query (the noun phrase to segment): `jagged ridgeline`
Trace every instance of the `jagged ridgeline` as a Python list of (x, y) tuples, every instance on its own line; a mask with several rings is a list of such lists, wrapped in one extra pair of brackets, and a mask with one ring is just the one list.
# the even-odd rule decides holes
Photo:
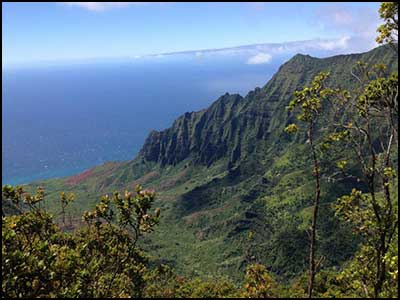
[[(69, 211), (73, 214), (73, 222), (78, 222), (81, 212), (92, 207), (100, 195), (118, 190), (131, 189), (138, 184), (156, 190), (158, 199), (155, 205), (161, 207), (162, 219), (156, 230), (143, 245), (150, 251), (154, 260), (168, 262), (185, 275), (226, 275), (236, 279), (241, 279), (246, 263), (261, 262), (283, 279), (288, 279), (306, 270), (308, 263), (308, 238), (305, 230), (309, 225), (314, 184), (312, 180), (305, 136), (300, 134), (292, 138), (283, 130), (293, 119), (286, 108), (294, 92), (310, 82), (319, 71), (330, 71), (329, 86), (350, 89), (355, 88), (356, 80), (351, 74), (352, 67), (360, 60), (368, 64), (385, 63), (389, 68), (388, 72), (397, 70), (398, 59), (396, 53), (387, 47), (379, 47), (367, 53), (336, 56), (322, 59), (298, 54), (280, 67), (278, 71), (264, 87), (253, 90), (245, 96), (225, 94), (215, 101), (209, 108), (196, 112), (186, 113), (177, 119), (169, 129), (150, 133), (137, 157), (132, 161), (116, 163), (111, 162), (71, 177), (49, 180), (30, 185), (35, 188), (39, 183), (45, 188), (47, 195), (46, 205), (55, 213), (59, 211), (58, 196), (60, 191), (76, 193), (76, 201)], [(344, 181), (333, 186), (323, 182), (318, 248), (318, 253), (326, 257), (325, 266), (339, 265), (354, 253), (358, 242), (335, 218), (329, 204), (354, 186), (354, 182)]]

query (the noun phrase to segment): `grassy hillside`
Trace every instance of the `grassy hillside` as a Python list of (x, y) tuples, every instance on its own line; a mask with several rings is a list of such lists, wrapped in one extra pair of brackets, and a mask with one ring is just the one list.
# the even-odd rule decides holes
[[(188, 275), (228, 275), (236, 280), (241, 279), (245, 266), (251, 262), (263, 263), (283, 280), (289, 280), (306, 269), (308, 262), (308, 239), (305, 230), (309, 223), (313, 184), (304, 133), (291, 137), (283, 130), (294, 118), (285, 110), (294, 92), (309, 83), (319, 71), (331, 71), (330, 82), (331, 86), (351, 89), (356, 81), (351, 75), (351, 68), (359, 59), (369, 64), (386, 63), (392, 71), (397, 69), (397, 58), (393, 52), (383, 46), (366, 53), (345, 55), (322, 59), (299, 54), (284, 64), (267, 84), (250, 92), (245, 96), (224, 94), (208, 108), (197, 112), (187, 113), (177, 119), (170, 128), (160, 132), (154, 131), (150, 133), (138, 156), (132, 161), (105, 164), (71, 177), (32, 183), (29, 187), (43, 186), (47, 194), (46, 206), (55, 214), (59, 213), (58, 196), (61, 191), (76, 193), (76, 201), (69, 209), (72, 223), (78, 223), (78, 217), (83, 210), (90, 209), (102, 194), (131, 189), (138, 184), (157, 191), (155, 206), (161, 207), (162, 218), (150, 240), (144, 242), (155, 260), (165, 261), (175, 266), (180, 273)], [(349, 192), (355, 183), (350, 181), (342, 181), (333, 186), (324, 180), (320, 217), (320, 237), (318, 253), (327, 257), (324, 266), (336, 266), (352, 256), (359, 242), (345, 226), (341, 225), (334, 216), (330, 205), (337, 197)], [(327, 169), (332, 167), (328, 162), (323, 166)]]

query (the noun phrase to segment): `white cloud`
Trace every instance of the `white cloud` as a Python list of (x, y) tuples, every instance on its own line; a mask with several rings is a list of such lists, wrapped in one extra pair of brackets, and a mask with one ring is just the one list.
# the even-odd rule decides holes
[(206, 59), (212, 57), (222, 56), (227, 57), (237, 57), (241, 60), (245, 58), (244, 62), (251, 65), (256, 64), (261, 64), (270, 63), (275, 57), (295, 55), (297, 53), (307, 54), (318, 57), (324, 57), (341, 54), (360, 52), (364, 51), (358, 49), (360, 43), (360, 39), (352, 36), (343, 36), (339, 38), (329, 39), (318, 39), (298, 41), (294, 41), (283, 43), (270, 43), (246, 45), (228, 48), (207, 49), (188, 51), (163, 53), (161, 54), (152, 54), (146, 56), (159, 58), (164, 56), (175, 55), (191, 55), (196, 58), (204, 57)]
[(375, 36), (377, 27), (381, 22), (379, 18), (378, 12), (371, 8), (364, 7), (360, 7), (356, 9), (352, 9), (344, 5), (333, 5), (317, 11), (318, 22), (322, 23), (324, 28), (332, 31), (343, 32), (348, 32), (353, 35), (370, 36)]
[(338, 10), (340, 11), (333, 11), (331, 15), (331, 16), (336, 24), (340, 24), (347, 25), (352, 23), (353, 19), (353, 17), (349, 11), (342, 11)]
[(316, 41), (315, 44), (316, 48), (322, 49), (323, 50), (327, 50), (344, 49), (348, 48), (349, 40), (350, 42), (350, 37), (345, 36), (345, 37), (340, 38), (335, 40), (328, 40)]
[(150, 2), (62, 2), (65, 4), (69, 6), (73, 6), (80, 7), (86, 9), (90, 11), (95, 11), (99, 12), (100, 11), (104, 11), (113, 8), (118, 8), (127, 7), (131, 5), (141, 5), (149, 3)]
[[(323, 30), (330, 34), (345, 36), (352, 36), (346, 42), (349, 48), (351, 44), (353, 51), (365, 51), (369, 50), (377, 45), (375, 39), (377, 35), (376, 30), (381, 22), (378, 13), (375, 9), (367, 7), (360, 7), (354, 8), (344, 4), (339, 4), (335, 5), (329, 5), (316, 11), (316, 17), (314, 20)], [(356, 41), (358, 45), (354, 45)]]
[(254, 56), (250, 57), (247, 61), (247, 64), (262, 64), (267, 63), (271, 61), (272, 57), (270, 54), (266, 53), (259, 53)]

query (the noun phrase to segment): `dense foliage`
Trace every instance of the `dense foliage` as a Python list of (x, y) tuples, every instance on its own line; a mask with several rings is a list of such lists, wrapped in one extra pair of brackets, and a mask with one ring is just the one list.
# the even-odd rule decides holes
[[(111, 200), (106, 194), (93, 211), (85, 212), (82, 218), (85, 225), (72, 232), (63, 231), (53, 220), (53, 216), (38, 206), (44, 199), (45, 191), (39, 186), (36, 195), (32, 196), (19, 187), (6, 186), (2, 188), (2, 201), (4, 205), (10, 204), (19, 207), (23, 202), (29, 206), (29, 210), (16, 215), (2, 216), (2, 297), (83, 297), (87, 298), (122, 297), (155, 297), (160, 298), (183, 297), (231, 297), (272, 296), (273, 288), (276, 284), (267, 273), (264, 266), (258, 265), (250, 266), (247, 270), (244, 287), (239, 287), (226, 278), (215, 278), (204, 280), (198, 278), (190, 279), (179, 276), (169, 267), (162, 264), (151, 266), (148, 256), (136, 244), (140, 236), (151, 231), (158, 221), (161, 212), (157, 208), (153, 214), (149, 213), (155, 194), (138, 186), (135, 194), (126, 191), (123, 197), (116, 192)], [(65, 205), (65, 194), (60, 194), (61, 206)]]
[[(324, 80), (329, 74), (319, 73), (310, 86), (296, 93), (288, 108), (292, 110), (299, 105), (303, 111), (297, 118), (308, 123), (307, 133), (313, 164), (313, 175), (316, 179), (314, 207), (314, 212), (310, 232), (310, 265), (308, 291), (311, 298), (317, 266), (314, 255), (315, 245), (316, 218), (320, 193), (320, 159), (326, 152), (330, 154), (329, 160), (334, 162), (336, 157), (331, 149), (336, 147), (341, 151), (337, 166), (340, 172), (334, 173), (328, 169), (328, 173), (333, 182), (350, 177), (364, 183), (364, 191), (353, 188), (350, 194), (341, 196), (334, 205), (337, 215), (351, 226), (362, 238), (362, 244), (352, 263), (358, 269), (346, 270), (344, 277), (352, 277), (353, 284), (358, 283), (358, 288), (363, 291), (360, 296), (371, 297), (394, 296), (396, 292), (395, 286), (397, 255), (392, 249), (397, 249), (396, 234), (398, 227), (398, 195), (393, 193), (393, 187), (397, 187), (398, 169), (396, 165), (398, 148), (397, 142), (398, 122), (398, 83), (397, 72), (385, 76), (386, 65), (379, 64), (370, 67), (359, 61), (353, 74), (359, 82), (360, 88), (352, 91), (338, 89), (324, 88)], [(328, 127), (322, 127), (325, 134), (320, 134), (320, 151), (317, 153), (314, 143), (313, 129), (318, 126), (318, 118), (324, 108), (329, 112), (326, 116), (329, 120)], [(291, 123), (285, 130), (290, 133), (297, 133), (297, 126)], [(348, 172), (348, 163), (358, 170), (360, 175), (353, 171)], [(353, 151), (343, 151), (347, 148)]]
[[(105, 196), (93, 211), (84, 213), (83, 218), (86, 225), (71, 233), (60, 230), (59, 226), (53, 221), (53, 216), (39, 206), (44, 197), (44, 192), (42, 188), (38, 188), (37, 194), (32, 196), (25, 192), (19, 187), (3, 186), (3, 202), (10, 201), (17, 207), (23, 202), (28, 205), (30, 209), (20, 214), (3, 217), (2, 228), (2, 286), (3, 296), (10, 297), (102, 297), (142, 296), (144, 277), (146, 270), (146, 258), (144, 254), (135, 244), (141, 235), (150, 231), (158, 219), (159, 210), (153, 215), (148, 213), (154, 198), (154, 193), (137, 188), (136, 195), (127, 192), (123, 198), (117, 192), (112, 199), (116, 209), (116, 217), (111, 209), (110, 197)], [(61, 204), (64, 209), (66, 199), (65, 195), (61, 194)], [(68, 197), (68, 201), (72, 201), (73, 197)]]

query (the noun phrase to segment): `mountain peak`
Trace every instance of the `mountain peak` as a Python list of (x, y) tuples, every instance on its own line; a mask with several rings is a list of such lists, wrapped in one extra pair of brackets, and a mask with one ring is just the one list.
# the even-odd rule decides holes
[(307, 54), (297, 53), (297, 54), (292, 57), (295, 58), (299, 58), (303, 57), (310, 58), (315, 58)]
[(313, 57), (307, 54), (298, 53), (292, 57), (288, 62), (304, 62), (312, 60), (315, 60), (319, 58)]

